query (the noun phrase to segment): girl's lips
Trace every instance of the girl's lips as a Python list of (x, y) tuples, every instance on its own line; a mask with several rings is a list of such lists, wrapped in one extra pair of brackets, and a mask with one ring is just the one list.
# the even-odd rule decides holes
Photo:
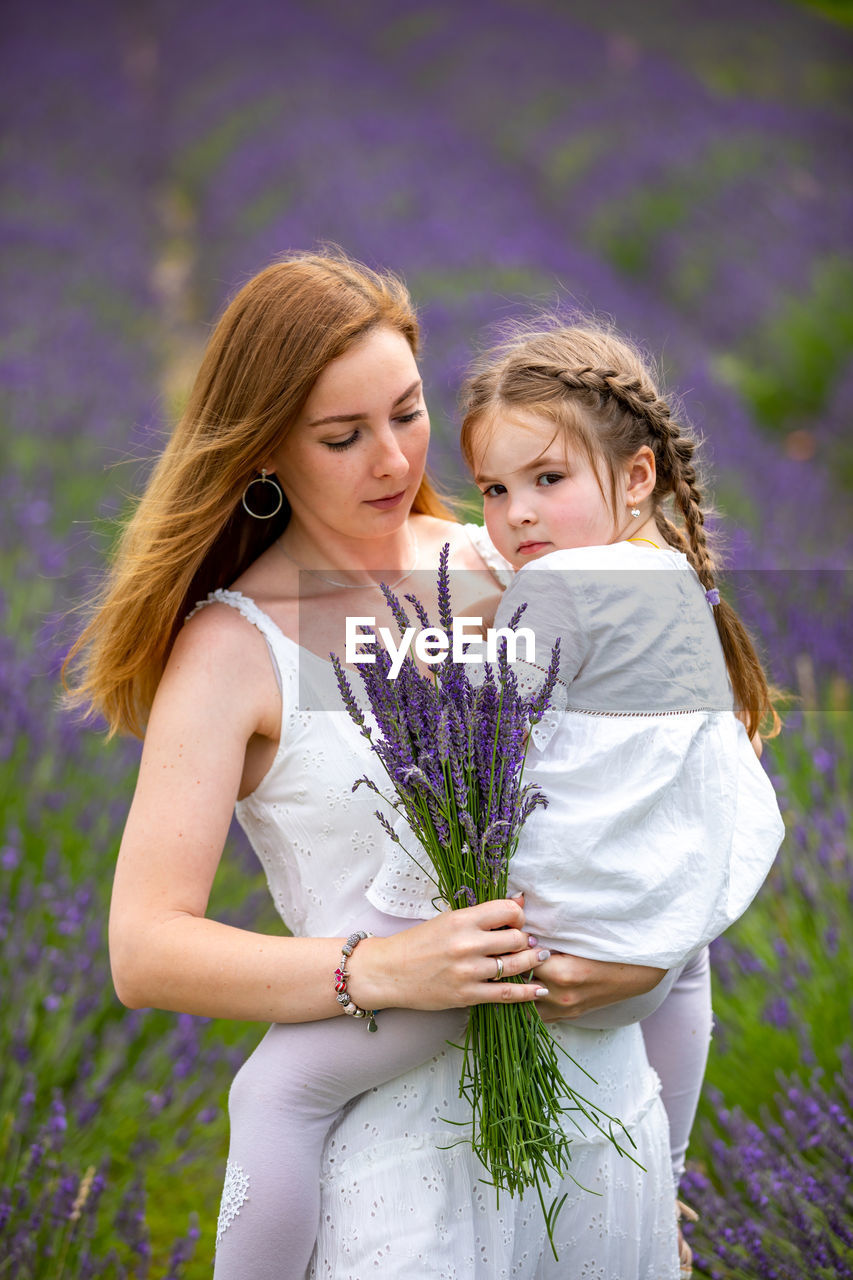
[(367, 501), (367, 504), (377, 509), (383, 510), (393, 508), (401, 502), (407, 491), (404, 489), (385, 498)]
[(531, 555), (551, 545), (546, 541), (531, 541), (520, 544), (517, 553), (521, 555)]

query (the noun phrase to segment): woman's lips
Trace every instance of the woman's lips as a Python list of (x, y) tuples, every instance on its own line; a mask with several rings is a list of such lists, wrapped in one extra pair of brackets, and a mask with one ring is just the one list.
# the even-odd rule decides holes
[(398, 505), (404, 497), (407, 491), (404, 489), (385, 498), (373, 500), (368, 500), (367, 504), (377, 509), (382, 510), (390, 509)]

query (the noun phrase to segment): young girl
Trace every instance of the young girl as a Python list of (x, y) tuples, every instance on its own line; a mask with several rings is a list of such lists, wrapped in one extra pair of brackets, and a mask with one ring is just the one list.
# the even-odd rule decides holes
[[(494, 353), (469, 384), (461, 445), (484, 497), (485, 523), (494, 544), (519, 572), (501, 600), (495, 625), (504, 625), (521, 602), (527, 603), (523, 625), (532, 629), (543, 662), (559, 636), (562, 658), (556, 695), (545, 721), (534, 729), (528, 770), (550, 798), (547, 816), (532, 820), (513, 866), (541, 941), (556, 948), (570, 938), (573, 950), (590, 957), (672, 968), (713, 938), (744, 911), (766, 875), (784, 833), (774, 794), (749, 740), (766, 722), (779, 731), (765, 676), (750, 638), (733, 609), (721, 599), (704, 530), (705, 517), (694, 463), (695, 441), (677, 424), (638, 354), (613, 332), (578, 326), (531, 334)], [(520, 664), (521, 679), (540, 680), (538, 665)], [(664, 512), (669, 497), (682, 520), (681, 529)]]
[[(561, 668), (554, 704), (534, 733), (526, 773), (549, 796), (549, 810), (534, 814), (512, 866), (513, 880), (525, 885), (528, 922), (544, 945), (595, 959), (628, 961), (668, 968), (667, 977), (651, 995), (611, 1007), (613, 1016), (646, 1015), (674, 983), (671, 997), (645, 1025), (648, 1056), (661, 1075), (670, 1122), (676, 1188), (704, 1073), (709, 1008), (707, 943), (743, 913), (767, 874), (784, 832), (773, 791), (751, 745), (761, 727), (780, 728), (762, 668), (747, 632), (716, 586), (694, 460), (696, 441), (676, 420), (640, 353), (611, 330), (580, 324), (525, 335), (489, 355), (468, 386), (461, 447), (484, 496), (484, 516), (490, 538), (518, 573), (501, 602), (495, 625), (504, 625), (521, 602), (528, 603), (522, 624), (534, 630), (540, 662), (560, 636)], [(606, 1010), (579, 1020), (585, 1026), (607, 1026)], [(690, 1251), (681, 1239), (682, 1274), (690, 1272)], [(665, 513), (669, 501), (680, 525)]]
[[(630, 962), (669, 970), (656, 989), (574, 1021), (578, 1027), (606, 1028), (645, 1018), (648, 1056), (660, 1074), (670, 1122), (674, 1181), (678, 1185), (704, 1071), (711, 1020), (707, 945), (746, 909), (767, 874), (784, 832), (775, 797), (750, 741), (763, 725), (779, 730), (764, 674), (747, 632), (717, 589), (694, 462), (695, 441), (677, 422), (640, 355), (614, 332), (586, 325), (527, 334), (488, 354), (466, 388), (461, 448), (484, 497), (485, 522), (493, 544), (518, 572), (501, 600), (494, 625), (505, 626), (520, 603), (527, 606), (522, 622), (536, 637), (537, 663), (516, 665), (520, 680), (539, 685), (555, 639), (561, 642), (561, 670), (552, 707), (532, 733), (525, 774), (550, 800), (529, 819), (511, 866), (511, 883), (524, 889), (528, 925), (546, 948), (599, 960)], [(393, 854), (371, 889), (371, 900), (385, 911), (408, 914), (417, 875)], [(683, 1273), (689, 1272), (690, 1250), (680, 1240)], [(668, 499), (681, 519), (679, 528), (664, 511)]]

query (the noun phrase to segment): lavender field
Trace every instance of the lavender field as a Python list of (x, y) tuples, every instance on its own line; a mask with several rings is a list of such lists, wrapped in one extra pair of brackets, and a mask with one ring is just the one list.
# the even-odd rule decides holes
[[(777, 866), (748, 915), (714, 947), (716, 1036), (683, 1193), (703, 1215), (692, 1235), (699, 1275), (729, 1280), (853, 1277), (853, 1000), (851, 692), (853, 677), (853, 289), (850, 74), (853, 32), (844, 7), (779, 1), (479, 0), (249, 1), (178, 5), (166, 0), (8, 0), (0, 56), (0, 100), (5, 127), (0, 155), (0, 452), (0, 778), (0, 1280), (208, 1276), (227, 1141), (224, 1107), (229, 1081), (263, 1029), (120, 1007), (110, 986), (105, 919), (114, 857), (133, 783), (137, 744), (110, 743), (57, 710), (58, 669), (121, 517), (181, 404), (211, 321), (228, 294), (280, 252), (328, 241), (405, 275), (424, 319), (424, 373), (435, 432), (435, 470), (450, 492), (466, 489), (456, 444), (455, 394), (469, 358), (491, 326), (530, 307), (584, 307), (609, 316), (656, 353), (706, 441), (729, 585), (764, 644), (774, 678), (791, 693), (783, 735), (765, 750), (789, 829)], [(268, 931), (279, 929), (260, 874), (236, 836), (216, 880), (212, 915)]]

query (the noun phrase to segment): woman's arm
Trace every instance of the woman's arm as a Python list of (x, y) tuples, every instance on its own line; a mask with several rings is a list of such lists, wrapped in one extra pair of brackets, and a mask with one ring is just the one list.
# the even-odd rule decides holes
[[(201, 613), (179, 635), (152, 708), (136, 790), (119, 852), (110, 915), (110, 956), (118, 998), (131, 1007), (150, 1006), (217, 1017), (284, 1022), (310, 1021), (341, 1014), (331, 982), (344, 939), (272, 937), (205, 919), (209, 895), (243, 777), (248, 744), (274, 740), (280, 727), (280, 700), (263, 637), (230, 610), (212, 608)], [(489, 983), (501, 954), (506, 977), (531, 970), (539, 951), (528, 946), (520, 903), (506, 900), (443, 915), (392, 937), (365, 939), (351, 961), (350, 994), (361, 1007), (452, 1008), (474, 1003), (533, 1000), (541, 984)]]

